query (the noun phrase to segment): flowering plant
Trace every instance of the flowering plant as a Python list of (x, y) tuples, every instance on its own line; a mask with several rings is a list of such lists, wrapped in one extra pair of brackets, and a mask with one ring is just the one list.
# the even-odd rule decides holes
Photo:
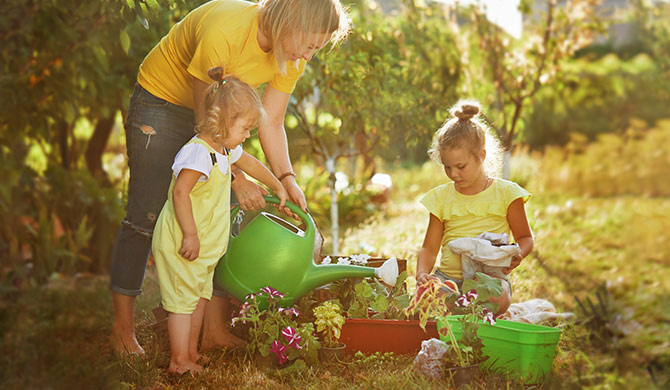
[[(451, 309), (451, 313), (460, 314), (457, 318), (457, 325), (449, 321), (449, 317), (444, 316), (440, 318), (440, 322), (444, 325), (439, 331), (441, 337), (450, 347), (446, 355), (447, 361), (454, 366), (467, 367), (482, 360), (482, 342), (477, 333), (481, 324), (488, 323), (492, 325), (496, 323), (494, 312), (499, 308), (497, 304), (489, 302), (490, 296), (500, 296), (502, 288), (500, 279), (493, 278), (483, 273), (476, 273), (476, 280), (466, 280), (463, 285), (463, 290), (468, 292), (461, 294), (451, 294), (446, 297), (447, 304)], [(460, 327), (460, 337), (456, 337), (454, 329)]]
[[(309, 362), (318, 362), (318, 350), (320, 344), (314, 335), (314, 325), (310, 322), (300, 322), (300, 313), (296, 307), (285, 308), (279, 306), (279, 302), (284, 295), (280, 292), (268, 286), (263, 288), (256, 293), (250, 294), (242, 305), (238, 316), (232, 319), (232, 325), (236, 327), (241, 325), (246, 327), (248, 333), (246, 349), (248, 354), (252, 355), (258, 353), (264, 357), (274, 354), (279, 365), (302, 357)], [(267, 309), (261, 310), (259, 306), (263, 306), (267, 301)]]
[(332, 348), (339, 346), (339, 338), (341, 333), (341, 329), (345, 321), (345, 320), (341, 313), (341, 309), (339, 305), (332, 301), (326, 301), (314, 309), (315, 321), (318, 332), (322, 332), (324, 336), (324, 346)]

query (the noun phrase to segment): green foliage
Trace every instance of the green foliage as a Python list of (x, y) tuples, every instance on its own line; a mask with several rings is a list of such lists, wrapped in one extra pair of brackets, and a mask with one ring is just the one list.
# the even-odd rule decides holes
[(567, 63), (564, 67), (563, 77), (554, 84), (554, 88), (541, 90), (534, 100), (531, 113), (526, 120), (526, 129), (523, 136), (532, 148), (542, 148), (551, 144), (564, 145), (570, 142), (571, 134), (576, 133), (583, 135), (589, 140), (595, 140), (599, 134), (623, 132), (635, 118), (651, 123), (668, 115), (667, 108), (670, 104), (667, 85), (667, 78), (657, 62), (644, 53), (628, 60), (621, 60), (612, 53), (597, 60), (590, 60), (583, 58)]
[(338, 346), (342, 326), (344, 325), (345, 319), (342, 315), (340, 306), (336, 303), (332, 301), (327, 301), (314, 308), (315, 323), (317, 332), (321, 332), (324, 336), (324, 346), (334, 348)]
[[(41, 283), (56, 273), (100, 272), (111, 249), (117, 228), (117, 224), (123, 213), (123, 207), (116, 191), (103, 187), (85, 170), (66, 171), (59, 166), (49, 165), (44, 176), (40, 176), (27, 167), (16, 167), (10, 158), (0, 169), (0, 176), (4, 184), (0, 193), (0, 253), (11, 270), (0, 278), (0, 284), (20, 284), (25, 281)], [(103, 257), (101, 262), (96, 256)]]
[(343, 296), (346, 297), (353, 295), (350, 302), (350, 306), (344, 308), (349, 318), (395, 319), (406, 319), (404, 311), (409, 304), (409, 296), (405, 284), (407, 277), (407, 272), (403, 271), (398, 277), (396, 284), (389, 289), (375, 278), (373, 281), (363, 280), (353, 285), (354, 294), (350, 294), (344, 292)]
[(563, 149), (555, 147), (547, 148), (541, 169), (544, 174), (537, 178), (538, 186), (543, 189), (560, 188), (567, 194), (580, 194), (590, 196), (611, 196), (624, 194), (658, 196), (668, 196), (670, 192), (670, 182), (662, 179), (670, 169), (670, 142), (670, 120), (659, 120), (654, 127), (649, 128), (646, 124), (639, 121), (632, 121), (631, 126), (622, 134), (603, 134), (598, 137), (596, 142), (590, 143), (582, 136), (573, 133), (571, 142)]

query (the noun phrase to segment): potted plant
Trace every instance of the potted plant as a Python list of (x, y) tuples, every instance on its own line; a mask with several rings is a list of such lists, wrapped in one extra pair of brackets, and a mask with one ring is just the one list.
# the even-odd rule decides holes
[(332, 301), (326, 301), (316, 307), (313, 311), (315, 319), (316, 328), (323, 336), (321, 347), (319, 354), (322, 360), (329, 361), (342, 360), (344, 349), (347, 346), (339, 341), (341, 330), (345, 320), (341, 313), (341, 309), (339, 305)]
[[(279, 302), (283, 297), (282, 293), (268, 286), (263, 288), (259, 292), (249, 295), (241, 306), (239, 314), (232, 319), (232, 326), (242, 328), (242, 335), (247, 341), (246, 350), (250, 357), (268, 358), (279, 366), (283, 366), (292, 361), (303, 360), (312, 363), (318, 361), (318, 351), (320, 344), (314, 335), (314, 325), (309, 321), (301, 322), (301, 315), (297, 308), (293, 307), (285, 308), (279, 306)], [(259, 307), (264, 307), (267, 302), (267, 308), (263, 310)]]
[(479, 328), (481, 324), (488, 323), (492, 325), (496, 323), (494, 313), (498, 305), (489, 301), (490, 296), (499, 296), (502, 292), (501, 281), (478, 272), (476, 280), (468, 280), (464, 282), (463, 287), (467, 292), (463, 294), (449, 294), (444, 296), (444, 300), (451, 313), (456, 315), (444, 315), (437, 318), (440, 339), (450, 347), (445, 355), (445, 376), (458, 387), (462, 384), (469, 384), (483, 359), (482, 349), (484, 345), (478, 333)]

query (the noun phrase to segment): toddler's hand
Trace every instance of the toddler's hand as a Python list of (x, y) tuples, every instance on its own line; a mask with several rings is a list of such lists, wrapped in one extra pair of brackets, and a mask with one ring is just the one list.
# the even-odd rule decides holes
[(199, 239), (197, 235), (190, 236), (184, 236), (182, 240), (182, 245), (178, 253), (185, 259), (191, 261), (195, 260), (199, 254), (200, 244)]
[(519, 265), (522, 260), (522, 259), (521, 255), (515, 255), (512, 259), (509, 267), (505, 268), (501, 271), (505, 274), (509, 274), (512, 270), (519, 266)]

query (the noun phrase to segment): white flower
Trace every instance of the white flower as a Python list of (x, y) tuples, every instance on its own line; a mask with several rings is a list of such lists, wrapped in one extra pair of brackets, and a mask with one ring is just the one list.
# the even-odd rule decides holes
[(370, 260), (371, 256), (367, 254), (359, 254), (357, 255), (351, 255), (350, 258), (352, 263), (357, 264), (367, 264), (369, 258)]
[(326, 256), (326, 257), (322, 259), (321, 264), (331, 264), (332, 260), (330, 256)]
[(346, 257), (338, 257), (337, 265), (338, 264), (343, 264), (347, 265), (351, 264), (351, 261)]

